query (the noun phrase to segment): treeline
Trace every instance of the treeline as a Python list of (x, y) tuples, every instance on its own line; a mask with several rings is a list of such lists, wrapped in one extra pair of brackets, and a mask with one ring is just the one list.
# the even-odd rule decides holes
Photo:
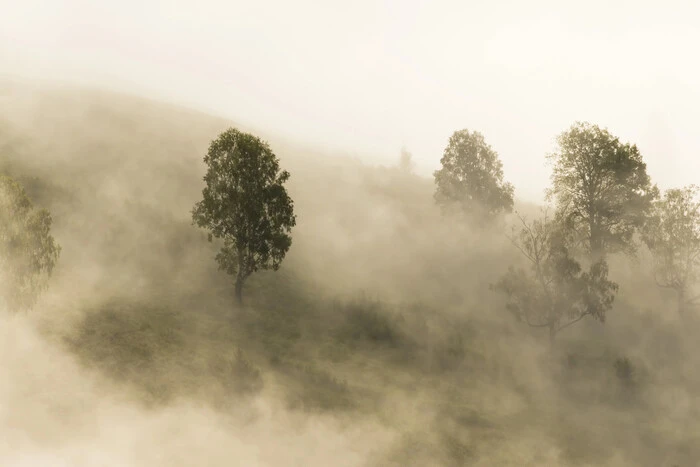
[[(552, 343), (560, 331), (588, 317), (603, 322), (612, 307), (619, 288), (608, 276), (608, 256), (616, 254), (635, 255), (642, 244), (651, 252), (653, 272), (659, 286), (674, 289), (678, 298), (678, 309), (681, 313), (698, 298), (687, 295), (695, 284), (700, 248), (700, 207), (695, 186), (670, 189), (661, 194), (647, 172), (647, 167), (636, 145), (623, 142), (606, 129), (589, 123), (577, 122), (558, 136), (556, 151), (546, 157), (552, 166), (551, 185), (547, 190), (547, 203), (539, 218), (529, 220), (516, 212), (519, 223), (509, 237), (529, 266), (513, 265), (492, 288), (505, 297), (507, 309), (520, 321), (532, 327), (547, 329)], [(462, 130), (453, 134), (441, 160), (442, 168), (435, 172), (435, 199), (445, 211), (465, 216), (476, 224), (490, 224), (513, 210), (514, 187), (505, 181), (501, 163), (496, 152), (485, 141), (481, 133)]]
[[(647, 167), (636, 145), (623, 142), (604, 128), (588, 123), (577, 122), (557, 137), (557, 151), (546, 157), (552, 166), (551, 185), (547, 191), (547, 205), (538, 219), (527, 219), (516, 212), (519, 223), (509, 236), (529, 266), (512, 265), (491, 288), (505, 297), (507, 309), (520, 321), (530, 326), (546, 329), (552, 342), (559, 332), (588, 317), (603, 322), (618, 293), (618, 284), (609, 278), (608, 257), (617, 254), (634, 255), (643, 243), (652, 254), (654, 274), (660, 287), (673, 288), (677, 292), (679, 312), (695, 301), (688, 293), (694, 285), (700, 248), (700, 205), (696, 200), (697, 188), (693, 186), (667, 190), (662, 195), (647, 173)], [(224, 242), (216, 259), (223, 271), (236, 276), (236, 295), (241, 302), (244, 280), (259, 269), (278, 269), (291, 245), (291, 228), (297, 223), (292, 201), (283, 185), (291, 175), (279, 167), (278, 159), (267, 144), (255, 136), (230, 129), (213, 141), (204, 160), (208, 167), (202, 199), (193, 209), (193, 221)], [(515, 187), (506, 181), (499, 155), (478, 131), (460, 130), (452, 135), (441, 159), (441, 168), (434, 173), (436, 187), (434, 198), (445, 216), (462, 217), (465, 222), (492, 229), (501, 227), (504, 216), (513, 212)], [(399, 168), (410, 171), (412, 167), (411, 155), (403, 148)]]
[[(697, 297), (692, 294), (697, 278), (700, 249), (700, 204), (697, 200), (697, 186), (674, 188), (661, 193), (651, 179), (639, 149), (634, 144), (623, 142), (604, 128), (579, 121), (558, 136), (556, 151), (546, 157), (552, 168), (546, 204), (538, 218), (529, 219), (516, 212), (517, 225), (507, 234), (525, 262), (511, 265), (492, 286), (493, 291), (504, 296), (506, 307), (516, 319), (532, 327), (546, 329), (552, 342), (561, 331), (587, 318), (604, 322), (608, 311), (612, 308), (620, 288), (609, 276), (608, 260), (611, 255), (635, 255), (643, 245), (651, 253), (653, 274), (659, 286), (676, 291), (678, 312), (682, 313), (694, 304)], [(292, 244), (291, 232), (296, 223), (294, 204), (284, 185), (290, 177), (268, 144), (256, 136), (230, 128), (212, 141), (203, 160), (207, 167), (201, 199), (192, 209), (192, 223), (209, 231), (210, 242), (216, 237), (221, 244), (216, 260), (221, 270), (235, 277), (235, 294), (241, 305), (245, 281), (256, 271), (279, 268)], [(514, 186), (507, 182), (499, 156), (478, 131), (460, 130), (451, 136), (440, 161), (442, 167), (434, 173), (435, 185), (434, 200), (445, 216), (461, 219), (466, 223), (492, 231), (504, 229), (504, 220), (514, 212)], [(33, 304), (55, 265), (60, 251), (50, 233), (51, 218), (48, 212), (34, 210), (21, 187), (7, 177), (2, 179), (4, 227), (5, 300), (11, 309), (27, 309)], [(399, 167), (407, 172), (413, 169), (411, 154), (403, 149)]]

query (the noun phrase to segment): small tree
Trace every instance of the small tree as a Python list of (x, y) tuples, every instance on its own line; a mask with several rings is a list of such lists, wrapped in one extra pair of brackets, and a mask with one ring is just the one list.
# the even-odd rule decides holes
[(238, 303), (242, 304), (242, 290), (244, 282), (250, 275), (261, 269), (278, 269), (292, 243), (290, 232), (296, 221), (292, 201), (283, 185), (289, 179), (290, 173), (280, 170), (277, 158), (267, 143), (252, 135), (231, 128), (221, 134), (211, 144), (204, 160), (208, 167), (204, 180), (207, 184), (203, 191), (203, 199), (196, 204), (192, 212), (193, 222), (197, 225), (208, 229), (214, 237), (223, 239), (223, 246), (215, 258), (221, 269), (232, 275), (236, 274), (235, 292)]
[(522, 226), (511, 238), (513, 244), (529, 262), (529, 270), (511, 266), (506, 274), (495, 284), (494, 289), (504, 294), (507, 299), (507, 308), (520, 321), (524, 322), (531, 327), (548, 329), (550, 341), (553, 344), (557, 334), (564, 329), (589, 316), (604, 323), (606, 313), (612, 306), (617, 289), (617, 285), (607, 279), (608, 268), (604, 261), (594, 263), (586, 273), (577, 261), (571, 257), (565, 245), (565, 231), (548, 217), (546, 210), (542, 219), (529, 222), (519, 216)]
[(624, 144), (607, 130), (588, 123), (577, 122), (558, 137), (559, 150), (548, 157), (553, 163), (552, 186), (548, 196), (556, 200), (557, 214), (576, 234), (578, 240), (588, 252), (593, 263), (601, 259), (607, 254), (620, 251), (632, 252), (634, 248), (633, 234), (643, 223), (654, 199), (658, 194), (656, 187), (652, 185), (640, 152), (635, 145)]
[(434, 199), (444, 209), (456, 208), (469, 215), (481, 214), (492, 217), (499, 213), (512, 211), (514, 189), (512, 185), (504, 181), (502, 165), (497, 153), (486, 143), (483, 136), (478, 132), (470, 132), (466, 129), (456, 132), (452, 135), (441, 159), (442, 168), (434, 173), (436, 188)]
[(41, 292), (45, 289), (60, 254), (60, 249), (51, 234), (52, 217), (48, 211), (35, 209), (22, 186), (7, 176), (0, 176), (0, 274), (2, 275), (0, 292), (7, 307), (14, 311), (28, 310), (35, 304)]
[(413, 160), (413, 156), (406, 148), (402, 148), (400, 154), (399, 162), (398, 166), (401, 171), (407, 173), (413, 173), (415, 168), (415, 163)]
[(692, 185), (687, 187), (665, 191), (663, 198), (655, 202), (652, 213), (645, 226), (642, 237), (652, 254), (654, 262), (653, 267), (655, 280), (660, 287), (673, 289), (677, 295), (678, 311), (682, 313), (687, 305), (693, 304), (700, 296), (688, 298), (687, 293), (697, 281), (700, 263), (700, 203), (697, 199), (698, 187)]

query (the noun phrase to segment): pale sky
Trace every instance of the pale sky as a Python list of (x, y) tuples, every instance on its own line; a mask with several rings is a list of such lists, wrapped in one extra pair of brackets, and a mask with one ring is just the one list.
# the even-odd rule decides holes
[(451, 132), (465, 128), (480, 131), (502, 157), (506, 177), (514, 183), (518, 197), (539, 201), (550, 176), (543, 157), (554, 148), (554, 137), (578, 119), (604, 125), (623, 139), (639, 144), (654, 180), (663, 188), (700, 181), (700, 1), (484, 1), (254, 0), (250, 1), (0, 0), (0, 74), (87, 83), (173, 101), (230, 118), (284, 137), (348, 152), (369, 163), (389, 164), (397, 162), (402, 145), (414, 154), (420, 172), (428, 176), (437, 166)]

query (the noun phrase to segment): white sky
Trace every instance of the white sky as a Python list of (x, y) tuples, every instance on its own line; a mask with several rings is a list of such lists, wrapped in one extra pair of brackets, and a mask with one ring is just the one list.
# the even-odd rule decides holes
[(550, 1), (344, 0), (157, 1), (119, 0), (0, 0), (0, 73), (65, 80), (106, 86), (190, 105), (292, 138), (350, 152), (370, 163), (395, 163), (402, 145), (415, 155), (419, 170), (428, 176), (436, 167), (452, 131), (464, 128), (481, 131), (502, 157), (507, 178), (514, 183), (519, 197), (539, 201), (550, 172), (544, 165), (544, 155), (552, 150), (554, 137), (576, 120), (589, 120), (640, 146), (652, 175), (662, 188), (700, 181), (700, 2), (624, 0)]

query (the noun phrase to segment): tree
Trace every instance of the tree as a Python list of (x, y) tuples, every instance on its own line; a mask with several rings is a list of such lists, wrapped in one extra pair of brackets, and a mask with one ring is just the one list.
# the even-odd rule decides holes
[(400, 153), (399, 164), (399, 168), (402, 172), (409, 173), (413, 173), (415, 167), (415, 163), (412, 155), (406, 148), (402, 148)]
[(652, 254), (654, 262), (654, 276), (658, 286), (676, 290), (678, 310), (681, 314), (687, 306), (693, 304), (700, 296), (687, 299), (687, 292), (697, 282), (700, 263), (700, 203), (697, 199), (698, 187), (692, 185), (687, 187), (667, 190), (661, 199), (654, 203), (652, 214), (643, 230), (642, 237)]
[(466, 129), (456, 132), (452, 135), (441, 159), (442, 168), (434, 173), (436, 188), (434, 199), (444, 209), (452, 209), (456, 208), (469, 215), (484, 215), (491, 218), (500, 212), (512, 212), (514, 189), (512, 185), (504, 181), (502, 165), (497, 153), (486, 143), (483, 136), (478, 132), (470, 132)]
[(643, 223), (654, 199), (658, 196), (658, 189), (652, 185), (640, 152), (635, 145), (624, 144), (607, 130), (588, 123), (577, 122), (558, 137), (558, 151), (548, 157), (553, 164), (552, 187), (547, 196), (556, 200), (557, 214), (565, 224), (577, 234), (577, 240), (589, 254), (592, 263), (602, 259), (608, 253), (623, 251), (630, 253), (634, 251), (633, 234)]
[(289, 173), (280, 169), (277, 157), (267, 143), (255, 136), (230, 127), (212, 142), (204, 159), (208, 169), (204, 179), (206, 185), (202, 193), (202, 200), (196, 203), (192, 212), (193, 222), (200, 227), (207, 228), (213, 236), (223, 240), (223, 245), (216, 257), (220, 269), (231, 275), (236, 275), (235, 292), (237, 300), (241, 305), (243, 284), (250, 275), (261, 269), (278, 269), (292, 243), (290, 233), (296, 222), (292, 201), (283, 185), (290, 177)]
[(566, 247), (565, 232), (560, 225), (550, 218), (545, 210), (543, 218), (530, 222), (519, 216), (522, 226), (511, 238), (513, 244), (529, 262), (529, 269), (510, 267), (508, 271), (493, 287), (496, 291), (503, 293), (507, 300), (507, 309), (520, 321), (534, 328), (546, 328), (549, 332), (550, 343), (554, 343), (556, 337), (559, 332), (589, 316), (601, 322), (605, 321), (606, 313), (612, 306), (618, 286), (607, 279), (608, 270), (606, 261), (595, 262), (588, 271), (584, 271), (579, 262), (572, 257)]
[(36, 302), (40, 294), (46, 287), (60, 254), (60, 249), (51, 234), (52, 217), (47, 210), (34, 208), (32, 203), (22, 186), (9, 177), (0, 175), (0, 270), (2, 285), (0, 292), (7, 308), (14, 311), (22, 311), (30, 309)]

